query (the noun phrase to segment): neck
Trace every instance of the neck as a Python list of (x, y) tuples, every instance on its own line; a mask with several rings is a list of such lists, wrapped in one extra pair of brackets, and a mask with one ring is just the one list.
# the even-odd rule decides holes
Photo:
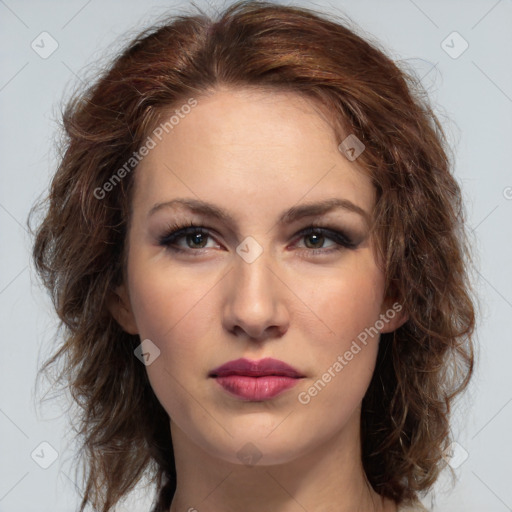
[(359, 421), (359, 417), (331, 439), (284, 464), (247, 466), (228, 462), (207, 452), (190, 440), (187, 435), (171, 421), (171, 427), (177, 474), (177, 489), (169, 512), (264, 512), (270, 510), (274, 512), (327, 512), (396, 512), (396, 505), (391, 501), (383, 498), (372, 489), (365, 475), (361, 460)]

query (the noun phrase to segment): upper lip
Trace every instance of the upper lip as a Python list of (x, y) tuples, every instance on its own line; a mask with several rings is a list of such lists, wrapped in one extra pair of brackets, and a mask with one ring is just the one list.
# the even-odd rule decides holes
[(209, 374), (210, 377), (218, 377), (234, 375), (239, 375), (256, 377), (265, 376), (284, 376), (294, 378), (299, 378), (304, 377), (296, 369), (282, 361), (271, 358), (266, 358), (258, 360), (250, 360), (243, 358), (230, 361), (212, 370)]

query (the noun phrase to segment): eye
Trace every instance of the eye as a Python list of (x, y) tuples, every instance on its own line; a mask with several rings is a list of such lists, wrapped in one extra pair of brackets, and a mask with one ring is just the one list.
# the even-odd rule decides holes
[(167, 247), (171, 250), (177, 252), (197, 252), (198, 249), (208, 249), (207, 244), (209, 238), (212, 238), (208, 230), (201, 226), (191, 223), (187, 225), (172, 225), (168, 226), (167, 234), (159, 239), (159, 244)]
[[(305, 240), (305, 247), (308, 249), (312, 249), (307, 253), (318, 254), (324, 254), (348, 248), (354, 248), (357, 246), (348, 235), (340, 231), (322, 227), (310, 226), (299, 233), (300, 238)], [(324, 245), (329, 240), (332, 242), (326, 249)]]

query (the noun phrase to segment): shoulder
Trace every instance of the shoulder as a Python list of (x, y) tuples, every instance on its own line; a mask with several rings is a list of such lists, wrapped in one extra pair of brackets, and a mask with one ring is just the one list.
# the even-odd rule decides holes
[(428, 512), (428, 510), (418, 501), (414, 501), (416, 502), (412, 502), (402, 503), (402, 504), (398, 506), (397, 512)]

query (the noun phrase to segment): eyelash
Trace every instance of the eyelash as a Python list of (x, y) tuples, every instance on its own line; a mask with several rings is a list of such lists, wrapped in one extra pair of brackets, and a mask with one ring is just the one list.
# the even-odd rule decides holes
[[(177, 224), (169, 225), (166, 234), (159, 238), (159, 245), (164, 246), (169, 250), (176, 253), (190, 253), (197, 252), (201, 254), (203, 249), (208, 248), (191, 249), (193, 248), (182, 249), (172, 245), (187, 235), (200, 234), (213, 238), (207, 227), (198, 225), (191, 222), (186, 224)], [(340, 231), (323, 227), (311, 225), (295, 234), (301, 238), (312, 235), (320, 235), (338, 244), (334, 247), (329, 249), (311, 249), (305, 248), (305, 251), (312, 255), (320, 254), (324, 255), (329, 254), (346, 249), (353, 249), (357, 247), (357, 244), (353, 242), (351, 238), (344, 233)]]

